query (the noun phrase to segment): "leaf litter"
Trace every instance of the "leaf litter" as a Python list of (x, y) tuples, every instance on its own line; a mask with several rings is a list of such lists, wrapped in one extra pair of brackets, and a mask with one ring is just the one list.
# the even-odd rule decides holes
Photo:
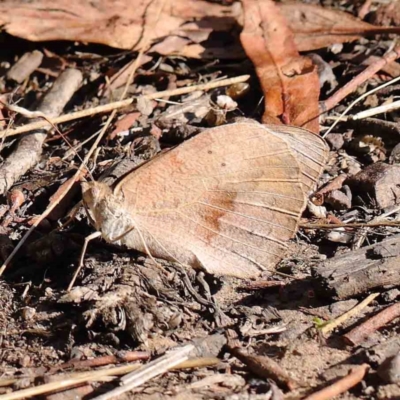
[[(349, 114), (391, 103), (399, 88), (395, 82), (369, 96), (368, 91), (391, 80), (395, 70), (394, 18), (381, 18), (383, 6), (374, 1), (364, 7), (365, 22), (357, 18), (358, 7), (331, 2), (331, 8), (310, 4), (247, 0), (239, 2), (141, 2), (135, 10), (120, 1), (110, 14), (111, 1), (99, 2), (93, 15), (93, 3), (71, 2), (54, 11), (46, 1), (1, 3), (5, 31), (37, 43), (4, 36), (9, 51), (1, 56), (4, 122), (22, 124), (12, 103), (33, 111), (65, 67), (80, 69), (84, 80), (63, 111), (67, 114), (115, 101), (128, 79), (145, 36), (152, 40), (129, 87), (127, 95), (142, 98), (122, 108), (88, 166), (95, 178), (111, 184), (148, 160), (165, 160), (169, 149), (178, 144), (200, 143), (211, 128), (222, 130), (226, 123), (258, 127), (254, 121), (274, 122), (274, 136), (292, 156), (284, 159), (300, 174), (295, 178), (308, 202), (295, 240), (290, 241), (277, 270), (266, 271), (255, 281), (210, 274), (147, 256), (99, 239), (90, 244), (74, 289), (65, 291), (74, 273), (85, 237), (92, 232), (78, 191), (71, 191), (51, 216), (43, 220), (3, 274), (0, 321), (2, 332), (0, 367), (3, 375), (0, 396), (26, 396), (17, 390), (45, 390), (46, 374), (54, 374), (57, 366), (69, 361), (72, 373), (81, 374), (82, 362), (90, 368), (107, 355), (110, 363), (125, 362), (120, 351), (149, 351), (155, 363), (162, 355), (172, 364), (174, 352), (165, 352), (180, 346), (193, 345), (198, 352), (190, 357), (191, 369), (158, 369), (157, 376), (129, 389), (136, 398), (246, 398), (259, 395), (293, 399), (342, 393), (341, 398), (393, 398), (398, 396), (398, 365), (395, 361), (400, 348), (396, 324), (398, 317), (398, 213), (396, 145), (400, 142), (397, 110), (362, 119), (343, 119), (326, 138), (331, 148), (329, 159), (316, 157), (312, 144), (351, 102), (365, 93), (365, 102), (359, 102)], [(60, 198), (105, 119), (102, 114), (58, 124), (58, 132), (50, 132), (34, 167), (9, 181), (11, 188), (2, 205), (0, 256), (5, 260), (37, 215)], [(243, 74), (252, 76), (245, 83), (144, 101), (147, 95)], [(66, 398), (112, 394), (116, 384), (104, 381), (101, 387), (80, 375), (86, 386), (58, 393)], [(20, 85), (6, 74), (18, 61), (23, 66), (32, 50), (43, 52), (42, 64), (33, 71), (24, 67)], [(324, 104), (334, 89), (340, 100), (329, 113), (322, 113)], [(2, 157), (6, 161), (15, 149), (15, 139), (3, 140)], [(181, 246), (191, 235), (183, 229), (174, 245)], [(355, 77), (359, 80), (343, 95), (342, 88)], [(164, 24), (149, 32), (159, 13)], [(132, 51), (127, 52), (96, 46), (95, 42)], [(372, 72), (359, 77), (365, 66), (373, 64)], [(337, 84), (336, 89), (322, 76), (327, 73)], [(301, 126), (310, 129), (298, 143)], [(206, 338), (207, 352), (195, 339)], [(66, 376), (60, 373), (51, 377), (65, 383)], [(256, 153), (247, 142), (241, 150)], [(200, 148), (194, 149), (193, 161), (201, 154)], [(336, 329), (326, 334), (328, 321)], [(221, 151), (235, 143), (227, 140)], [(309, 193), (315, 184), (320, 191)], [(348, 342), (357, 332), (357, 341)]]

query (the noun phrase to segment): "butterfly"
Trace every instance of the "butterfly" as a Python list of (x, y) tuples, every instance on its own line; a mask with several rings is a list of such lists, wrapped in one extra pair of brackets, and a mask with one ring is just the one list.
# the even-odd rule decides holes
[(325, 141), (320, 137), (302, 128), (287, 126), (262, 125), (250, 120), (243, 121), (208, 129), (170, 150), (155, 157), (145, 164), (127, 174), (112, 188), (101, 182), (82, 182), (83, 200), (93, 225), (100, 232), (104, 240), (146, 253), (152, 257), (169, 260), (217, 275), (228, 275), (243, 278), (255, 277), (264, 271), (273, 269), (286, 253), (288, 240), (296, 234), (300, 217), (306, 206), (308, 194), (314, 189), (327, 160), (329, 152)]

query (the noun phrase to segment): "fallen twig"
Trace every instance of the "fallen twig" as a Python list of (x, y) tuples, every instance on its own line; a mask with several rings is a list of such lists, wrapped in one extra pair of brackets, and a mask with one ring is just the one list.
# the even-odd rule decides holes
[(400, 285), (400, 235), (396, 235), (377, 243), (373, 244), (354, 251), (347, 252), (343, 254), (338, 254), (331, 258), (321, 263), (315, 264), (312, 268), (313, 279), (315, 288), (321, 296), (341, 300), (352, 298), (356, 296), (367, 296), (368, 293), (375, 292)]
[(55, 373), (54, 372), (69, 368), (75, 369), (91, 368), (103, 366), (111, 364), (130, 362), (141, 360), (146, 360), (150, 358), (150, 353), (142, 351), (121, 351), (116, 355), (112, 355), (104, 356), (86, 360), (72, 359), (65, 363), (51, 367), (47, 374)]
[(15, 80), (17, 83), (21, 83), (25, 81), (35, 70), (42, 63), (43, 57), (43, 53), (37, 50), (32, 51), (34, 52), (29, 52), (24, 54), (9, 70), (6, 75), (7, 79)]
[(324, 201), (324, 195), (334, 190), (340, 189), (343, 185), (343, 183), (347, 178), (347, 174), (341, 174), (320, 189), (312, 195), (313, 201), (314, 199), (313, 203), (317, 205), (322, 205)]
[(400, 221), (381, 221), (383, 222), (363, 223), (337, 223), (333, 224), (317, 223), (300, 223), (299, 226), (300, 228), (309, 229), (324, 229), (349, 228), (362, 228), (385, 227), (385, 226), (392, 227), (400, 227)]
[(349, 319), (357, 315), (369, 304), (377, 297), (378, 297), (380, 293), (374, 293), (370, 295), (356, 306), (340, 316), (324, 325), (320, 330), (323, 335), (326, 336), (339, 326), (341, 325)]
[(104, 394), (94, 398), (93, 400), (107, 400), (116, 397), (133, 389), (153, 378), (175, 367), (189, 358), (189, 354), (196, 348), (192, 343), (176, 350), (172, 351), (142, 367), (138, 370), (121, 378), (121, 382), (122, 386), (116, 388)]
[[(14, 183), (18, 179), (37, 163), (42, 152), (42, 146), (47, 134), (48, 127), (24, 137), (20, 140), (17, 147), (0, 168), (0, 194), (4, 194)], [(51, 118), (59, 115), (72, 96), (82, 83), (82, 73), (78, 70), (72, 69), (68, 69), (61, 74), (50, 90), (45, 96), (38, 109), (32, 116), (38, 116), (45, 115)]]
[[(323, 137), (326, 137), (343, 118), (349, 111), (351, 109), (358, 103), (368, 96), (386, 87), (387, 87), (400, 80), (400, 76), (399, 76), (389, 81), (384, 83), (375, 88), (368, 91), (360, 96), (355, 100), (340, 114), (339, 118), (335, 120), (335, 121), (328, 130), (324, 133)], [(321, 104), (322, 112), (326, 112), (327, 111), (325, 102)], [(365, 72), (369, 67), (364, 71)]]
[(17, 400), (29, 397), (38, 396), (38, 395), (55, 391), (59, 391), (73, 386), (92, 381), (98, 381), (105, 377), (125, 374), (139, 368), (141, 364), (131, 364), (129, 365), (116, 367), (94, 371), (72, 374), (66, 379), (60, 379), (60, 380), (29, 388), (16, 391), (6, 394), (0, 396), (0, 400)]
[(361, 344), (371, 334), (396, 318), (400, 317), (400, 301), (386, 308), (374, 316), (352, 330), (343, 336), (344, 340), (349, 344), (355, 346)]
[(238, 289), (247, 290), (259, 290), (269, 288), (278, 287), (282, 287), (286, 285), (286, 283), (282, 281), (273, 281), (261, 280), (259, 281), (251, 281), (245, 282), (239, 286), (238, 285)]
[(394, 101), (392, 103), (368, 109), (360, 112), (352, 116), (351, 119), (356, 120), (360, 119), (369, 118), (369, 117), (383, 113), (390, 112), (396, 110), (400, 108), (400, 101)]
[(265, 356), (255, 356), (247, 354), (238, 347), (229, 345), (227, 347), (230, 353), (233, 355), (246, 365), (252, 372), (265, 379), (269, 378), (275, 381), (279, 386), (293, 390), (301, 386), (298, 382), (291, 378), (287, 372), (275, 361), (269, 357)]
[(395, 47), (393, 50), (387, 53), (381, 58), (369, 66), (344, 86), (341, 88), (325, 101), (321, 103), (324, 112), (330, 110), (336, 106), (346, 97), (351, 93), (355, 91), (359, 86), (369, 79), (374, 75), (386, 65), (400, 57), (400, 47)]
[[(190, 93), (196, 91), (204, 91), (231, 85), (238, 83), (246, 82), (250, 77), (249, 75), (244, 75), (236, 77), (218, 80), (202, 84), (184, 87), (176, 89), (157, 92), (142, 96), (150, 100), (152, 99), (176, 96)], [(102, 113), (106, 113), (115, 110), (126, 107), (132, 104), (137, 97), (133, 97), (128, 99), (118, 101), (68, 114), (55, 118), (49, 118), (49, 121), (54, 125)], [(42, 120), (11, 129), (0, 131), (0, 138), (17, 135), (41, 128), (50, 126), (49, 122)]]
[(201, 368), (207, 367), (214, 366), (220, 363), (221, 361), (219, 358), (215, 357), (199, 357), (195, 358), (191, 358), (179, 364), (175, 367), (170, 370), (172, 371), (184, 369), (188, 369)]
[(307, 397), (303, 400), (327, 400), (347, 391), (361, 382), (367, 372), (369, 368), (369, 364), (362, 364), (361, 366), (355, 369), (349, 373), (346, 377), (342, 378), (333, 384)]
[[(104, 365), (119, 362), (123, 362), (129, 359), (134, 360), (136, 352), (136, 358), (137, 360), (142, 359), (137, 357), (142, 353), (146, 354), (146, 352), (137, 352), (134, 351), (125, 353), (132, 353), (123, 355), (124, 360), (118, 357), (110, 356), (99, 357), (92, 360), (77, 361), (71, 360), (64, 364), (54, 367), (47, 372), (46, 376), (62, 368), (84, 368), (104, 366)], [(186, 369), (203, 368), (217, 365), (222, 361), (216, 357), (195, 357), (182, 362), (170, 370), (175, 371)], [(35, 375), (28, 376), (21, 376), (17, 378), (0, 379), (0, 387), (5, 387), (16, 384), (20, 381), (28, 378), (32, 381), (35, 377)], [(119, 367), (122, 370), (110, 370), (111, 372), (115, 372), (110, 375), (122, 375), (138, 368), (140, 365), (130, 365)], [(89, 373), (89, 371), (81, 373), (72, 372), (64, 375), (73, 379), (83, 377), (83, 374)], [(45, 394), (54, 390), (50, 386), (50, 390), (46, 391), (46, 387), (40, 386), (36, 386), (37, 389)], [(82, 382), (66, 387), (62, 387), (62, 390), (67, 389), (68, 387), (80, 385)], [(89, 380), (94, 382), (96, 379), (96, 375)], [(104, 377), (99, 377), (98, 380), (105, 380)], [(91, 373), (101, 372), (99, 370), (90, 372)], [(56, 379), (58, 375), (53, 375), (52, 378)], [(37, 377), (42, 377), (42, 375), (37, 375)], [(54, 379), (52, 383), (57, 383)], [(30, 389), (35, 390), (35, 388), (31, 388)]]
[[(372, 219), (368, 224), (384, 222), (385, 218), (394, 214), (400, 212), (400, 206), (398, 206), (391, 210)], [(366, 238), (368, 233), (370, 232), (371, 228), (367, 228), (362, 231), (357, 240), (353, 245), (353, 249), (357, 249), (361, 247), (361, 246), (364, 242)], [(400, 221), (391, 221), (394, 222), (398, 222), (400, 227)]]

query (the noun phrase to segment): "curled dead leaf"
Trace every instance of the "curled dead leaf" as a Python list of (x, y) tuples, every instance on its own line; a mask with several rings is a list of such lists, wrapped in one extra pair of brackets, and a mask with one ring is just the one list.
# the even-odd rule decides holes
[(315, 132), (319, 132), (319, 107), (318, 103), (320, 89), (319, 80), (316, 68), (309, 59), (300, 56), (296, 47), (293, 33), (290, 29), (284, 16), (279, 7), (271, 0), (261, 2), (254, 0), (243, 0), (244, 16), (244, 27), (240, 37), (243, 46), (248, 56), (252, 61), (256, 69), (265, 98), (265, 109), (262, 122), (267, 123), (280, 121), (288, 125), (303, 126)]

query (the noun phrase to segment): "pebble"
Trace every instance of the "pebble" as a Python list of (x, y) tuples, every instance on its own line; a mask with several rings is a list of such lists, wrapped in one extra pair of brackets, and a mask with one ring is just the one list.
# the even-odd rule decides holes
[(400, 351), (395, 356), (387, 359), (380, 365), (377, 371), (378, 375), (387, 383), (400, 383)]

